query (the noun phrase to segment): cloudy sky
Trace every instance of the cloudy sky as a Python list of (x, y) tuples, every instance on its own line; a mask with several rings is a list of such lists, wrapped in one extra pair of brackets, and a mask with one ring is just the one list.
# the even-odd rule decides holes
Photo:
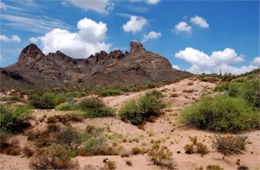
[(10, 65), (16, 62), (22, 48), (31, 43), (37, 44), (45, 54), (59, 50), (72, 57), (77, 58), (86, 58), (90, 55), (102, 50), (109, 51), (119, 49), (123, 51), (128, 50), (130, 41), (135, 41), (142, 42), (147, 50), (152, 51), (168, 58), (175, 69), (186, 70), (195, 73), (210, 73), (229, 72), (234, 74), (238, 74), (249, 71), (260, 66), (259, 41), (259, 1), (247, 0), (249, 1), (227, 1), (223, 0), (219, 1), (209, 0), (205, 1), (191, 0), (187, 1), (171, 0), (52, 0), (0, 0), (0, 7), (1, 13), (0, 18), (1, 22), (0, 45), (0, 66), (3, 67)]

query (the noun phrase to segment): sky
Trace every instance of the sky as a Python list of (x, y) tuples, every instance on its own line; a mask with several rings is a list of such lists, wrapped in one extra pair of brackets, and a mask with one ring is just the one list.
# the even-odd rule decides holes
[(167, 58), (174, 68), (191, 72), (196, 74), (205, 73), (224, 73), (241, 74), (252, 70), (260, 66), (259, 42), (259, 1), (249, 0), (245, 1), (225, 0), (140, 0), (18, 0), (0, 0), (0, 67), (6, 67), (16, 62), (22, 49), (30, 43), (34, 43), (46, 54), (59, 50), (68, 55), (74, 58), (86, 58), (93, 54), (102, 50), (109, 52), (116, 49), (124, 51), (129, 51), (129, 45), (131, 41), (142, 42), (146, 50), (154, 52)]

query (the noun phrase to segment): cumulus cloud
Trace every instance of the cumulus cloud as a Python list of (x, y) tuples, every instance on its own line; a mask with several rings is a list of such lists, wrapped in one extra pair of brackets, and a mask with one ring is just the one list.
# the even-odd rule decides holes
[(180, 67), (177, 65), (172, 65), (173, 68), (179, 70), (180, 70)]
[(34, 37), (32, 37), (28, 40), (33, 43), (34, 43), (34, 44), (38, 42), (38, 38)]
[(192, 27), (187, 24), (186, 22), (182, 21), (180, 22), (176, 25), (175, 26), (175, 31), (178, 32), (191, 32), (192, 28)]
[(209, 28), (209, 24), (207, 23), (206, 19), (203, 18), (199, 16), (194, 16), (196, 17), (192, 17), (190, 20), (190, 22), (192, 22), (194, 24), (198, 25), (202, 28)]
[(156, 39), (160, 37), (161, 35), (161, 33), (160, 32), (156, 32), (152, 31), (147, 34), (144, 34), (142, 41), (141, 40), (142, 43), (151, 39)]
[(175, 57), (178, 58), (185, 60), (190, 63), (195, 65), (202, 66), (214, 66), (218, 64), (226, 64), (231, 63), (244, 61), (243, 56), (239, 56), (235, 51), (234, 49), (228, 48), (227, 48), (222, 51), (213, 51), (211, 55), (209, 55), (203, 52), (196, 49), (190, 48), (192, 47), (188, 47), (184, 49), (186, 50), (182, 50), (175, 54)]
[(143, 28), (148, 22), (145, 18), (136, 16), (131, 16), (129, 21), (125, 24), (123, 26), (123, 30), (126, 32), (131, 32), (135, 33), (141, 31)]
[(11, 35), (13, 36), (9, 37), (5, 35), (0, 35), (0, 40), (4, 42), (15, 42), (20, 43), (21, 41), (20, 37), (16, 35)]
[(252, 60), (252, 64), (256, 66), (260, 66), (260, 57), (255, 57), (253, 61)]
[(87, 11), (89, 10), (93, 10), (100, 13), (106, 13), (113, 8), (113, 4), (107, 0), (68, 0), (66, 1), (77, 7), (83, 9)]
[(226, 48), (222, 51), (214, 51), (209, 55), (202, 51), (197, 50), (190, 47), (188, 47), (183, 50), (180, 51), (175, 54), (175, 58), (179, 58), (189, 62), (192, 66), (186, 70), (188, 71), (196, 74), (203, 73), (218, 73), (221, 69), (223, 74), (224, 72), (235, 74), (239, 74), (253, 70), (256, 67), (252, 65), (239, 67), (235, 67), (230, 65), (235, 63), (244, 61), (244, 57), (242, 55), (238, 55), (235, 50), (230, 48)]
[(77, 58), (86, 58), (91, 55), (102, 50), (109, 51), (111, 45), (104, 42), (106, 37), (107, 27), (105, 23), (101, 22), (96, 22), (88, 18), (84, 18), (78, 22), (77, 27), (80, 30), (77, 32), (71, 32), (67, 30), (61, 29), (54, 29), (43, 36), (38, 38), (41, 43), (43, 47), (43, 52), (46, 54), (50, 52), (55, 52), (59, 50), (72, 57)]

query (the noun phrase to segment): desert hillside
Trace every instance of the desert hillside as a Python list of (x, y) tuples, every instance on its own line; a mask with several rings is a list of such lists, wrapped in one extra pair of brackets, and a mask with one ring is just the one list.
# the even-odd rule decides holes
[[(231, 119), (224, 114), (225, 119), (216, 127), (209, 121), (207, 127), (202, 123), (192, 126), (192, 122), (200, 119), (201, 114), (197, 114), (190, 125), (182, 119), (187, 111), (190, 117), (192, 112), (190, 108), (197, 103), (202, 107), (202, 102), (207, 96), (208, 107), (218, 107), (214, 102), (219, 100), (224, 93), (236, 96), (244, 83), (253, 81), (258, 72), (252, 74), (254, 78), (246, 75), (226, 80), (231, 77), (221, 78), (210, 75), (193, 76), (168, 85), (146, 89), (124, 91), (109, 89), (96, 93), (89, 93), (75, 90), (68, 92), (60, 91), (53, 96), (50, 92), (24, 92), (13, 90), (6, 91), (1, 94), (1, 124), (1, 142), (0, 169), (44, 169), (48, 168), (98, 170), (102, 169), (135, 170), (178, 169), (182, 170), (195, 169), (219, 170), (248, 169), (260, 169), (260, 143), (260, 133), (258, 126), (259, 110), (244, 108), (241, 103), (237, 107), (235, 102), (240, 101), (239, 97), (231, 99), (233, 104), (226, 100), (222, 108), (215, 108), (215, 110), (221, 109), (221, 113), (231, 114)], [(244, 126), (238, 123), (244, 122), (231, 122), (236, 114), (241, 114), (241, 118), (248, 119)], [(246, 109), (247, 114), (251, 113), (255, 116), (256, 120), (235, 109)], [(62, 92), (67, 98), (58, 102), (54, 103)], [(6, 114), (16, 114), (7, 118)], [(210, 98), (214, 98), (212, 106)], [(204, 123), (208, 121), (205, 117)], [(209, 109), (207, 114), (211, 114)], [(232, 109), (228, 111), (224, 109)]]

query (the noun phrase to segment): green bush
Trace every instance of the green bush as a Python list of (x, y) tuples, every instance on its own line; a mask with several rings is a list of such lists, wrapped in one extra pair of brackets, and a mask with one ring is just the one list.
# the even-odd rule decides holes
[(234, 136), (230, 135), (222, 136), (219, 135), (218, 137), (217, 135), (213, 141), (213, 148), (216, 148), (217, 150), (225, 155), (235, 154), (237, 153), (241, 153), (245, 148), (247, 137), (245, 136)]
[(93, 118), (98, 117), (105, 117), (114, 116), (114, 110), (111, 108), (106, 106), (100, 99), (96, 98), (89, 98), (80, 102), (76, 107), (80, 110), (81, 110), (80, 114), (84, 117), (89, 117)]
[(26, 128), (30, 126), (28, 123), (24, 122), (24, 118), (30, 113), (31, 113), (31, 109), (29, 105), (14, 105), (4, 106), (0, 105), (0, 128), (2, 131), (6, 131), (10, 132), (15, 133), (21, 132), (24, 128)]
[(65, 111), (74, 110), (76, 106), (75, 104), (75, 100), (74, 99), (70, 99), (65, 103), (61, 103), (55, 107), (55, 110), (61, 111)]
[(120, 117), (124, 120), (129, 120), (132, 124), (136, 125), (140, 125), (147, 121), (152, 117), (155, 117), (160, 115), (160, 109), (161, 109), (165, 106), (160, 99), (161, 98), (163, 97), (162, 93), (161, 93), (157, 91), (151, 91), (153, 92), (148, 92), (146, 93), (138, 99), (136, 100), (132, 100), (123, 105), (121, 109), (120, 107), (119, 113)]
[(63, 102), (65, 102), (65, 100), (66, 100), (64, 96), (55, 94), (56, 93), (48, 92), (47, 92), (42, 95), (35, 94), (31, 96), (30, 97), (30, 102), (35, 108), (40, 109), (52, 109), (59, 104)]
[(243, 99), (239, 98), (233, 98), (223, 95), (217, 95), (216, 97), (212, 98), (208, 96), (202, 96), (200, 100), (196, 103), (187, 108), (182, 111), (179, 118), (180, 122), (189, 126), (190, 126), (213, 131), (228, 132), (233, 132), (247, 130), (255, 128), (259, 126), (259, 113), (252, 107), (247, 104)]
[(122, 91), (118, 89), (101, 89), (99, 93), (100, 96), (115, 96), (123, 94), (123, 91)]

